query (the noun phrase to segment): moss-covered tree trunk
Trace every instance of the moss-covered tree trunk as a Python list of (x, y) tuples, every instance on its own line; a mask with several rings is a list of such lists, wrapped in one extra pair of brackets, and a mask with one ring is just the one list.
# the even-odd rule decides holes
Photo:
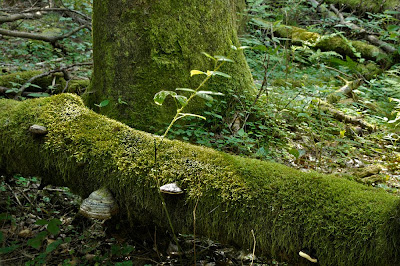
[[(171, 119), (175, 109), (175, 104), (159, 107), (153, 103), (153, 95), (161, 90), (175, 90), (175, 88), (195, 88), (200, 82), (200, 77), (190, 78), (190, 69), (212, 70), (214, 64), (200, 52), (206, 52), (212, 55), (228, 55), (232, 51), (230, 41), (238, 46), (237, 27), (238, 11), (243, 10), (244, 0), (183, 1), (173, 0), (135, 0), (131, 1), (115, 0), (94, 0), (93, 31), (94, 71), (91, 87), (84, 98), (89, 108), (95, 108), (94, 104), (109, 99), (111, 104), (96, 111), (124, 122), (138, 129), (150, 131), (158, 130)], [(228, 80), (221, 77), (215, 77), (207, 89), (219, 91), (228, 95), (235, 93), (241, 95), (246, 94), (253, 95), (252, 79), (242, 51), (230, 54), (235, 64), (227, 64), (221, 71), (228, 73), (233, 78)], [(199, 110), (200, 103), (196, 103), (191, 111)]]
[[(176, 182), (185, 192), (181, 195), (166, 195), (165, 199), (176, 232), (193, 234), (193, 210), (196, 205), (196, 233), (225, 242), (234, 242), (245, 248), (251, 248), (253, 244), (252, 229), (256, 238), (256, 252), (286, 259), (298, 266), (301, 259), (298, 255), (299, 250), (306, 247), (315, 249), (321, 265), (400, 265), (400, 225), (399, 198), (380, 190), (362, 185), (342, 178), (320, 174), (315, 172), (304, 173), (279, 164), (234, 156), (206, 148), (166, 139), (158, 149), (158, 172), (154, 169), (154, 135), (132, 129), (121, 123), (98, 114), (86, 108), (79, 97), (69, 94), (19, 102), (0, 98), (0, 169), (8, 172), (42, 176), (44, 180), (52, 184), (65, 185), (84, 197), (99, 187), (108, 187), (119, 202), (121, 213), (134, 220), (151, 221), (164, 228), (168, 224), (158, 193), (158, 184)], [(32, 136), (28, 129), (33, 123), (47, 127), (48, 135), (41, 137)]]

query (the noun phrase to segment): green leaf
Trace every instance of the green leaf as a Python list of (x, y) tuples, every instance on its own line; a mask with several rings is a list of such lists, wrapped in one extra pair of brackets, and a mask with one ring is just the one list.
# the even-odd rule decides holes
[(36, 249), (39, 249), (41, 246), (43, 241), (46, 237), (48, 232), (44, 231), (42, 232), (41, 232), (34, 238), (28, 240), (27, 243), (30, 246)]
[(234, 62), (233, 60), (226, 57), (224, 56), (216, 55), (214, 56), (218, 61), (233, 62)]
[(176, 95), (175, 97), (179, 103), (180, 103), (182, 107), (187, 105), (188, 101), (186, 97), (181, 95)]
[(40, 225), (45, 225), (49, 223), (47, 220), (43, 219), (40, 219), (36, 221), (35, 224)]
[(215, 61), (216, 61), (216, 58), (215, 58), (209, 54), (205, 52), (202, 52), (202, 54), (211, 59)]
[(256, 50), (263, 52), (266, 52), (268, 50), (266, 46), (264, 45), (259, 45), (255, 46), (251, 49)]
[(198, 70), (191, 70), (190, 75), (191, 77), (195, 75), (204, 74), (206, 75), (206, 73)]
[(297, 149), (293, 148), (289, 150), (289, 153), (295, 157), (297, 160), (300, 156), (300, 153)]
[(162, 105), (168, 95), (172, 95), (170, 96), (175, 97), (176, 95), (176, 93), (172, 91), (161, 91), (157, 93), (156, 93), (153, 99), (154, 99), (154, 102), (159, 105)]
[(46, 251), (44, 252), (49, 253), (55, 250), (59, 245), (63, 243), (63, 240), (59, 239), (60, 240), (57, 240), (51, 243), (46, 247)]
[(0, 243), (4, 241), (4, 238), (3, 233), (4, 232), (0, 231)]
[(240, 45), (239, 50), (250, 49), (252, 48), (249, 46), (241, 46)]
[(133, 262), (131, 261), (125, 261), (121, 262), (117, 262), (113, 265), (118, 266), (132, 266), (133, 264)]
[(55, 218), (49, 221), (47, 229), (51, 234), (56, 235), (58, 234), (60, 230), (59, 225), (61, 225), (61, 221), (59, 219)]
[(213, 95), (220, 96), (224, 96), (224, 94), (219, 92), (207, 91), (198, 91), (198, 93)]
[(20, 87), (23, 86), (19, 83), (11, 82), (10, 80), (9, 84), (10, 82), (12, 86), (16, 87)]
[(27, 94), (27, 96), (32, 97), (37, 97), (35, 98), (44, 97), (50, 97), (50, 94), (46, 93), (31, 93)]
[(208, 94), (202, 93), (200, 91), (196, 93), (196, 97), (197, 96), (204, 99), (209, 101), (213, 101), (213, 97)]
[(213, 76), (216, 75), (222, 76), (227, 78), (231, 78), (231, 76), (225, 73), (217, 71), (211, 71)]
[(0, 249), (0, 254), (6, 254), (12, 252), (18, 248), (19, 248), (19, 245), (12, 245), (12, 246), (1, 248)]
[(246, 133), (242, 127), (241, 130), (240, 128), (238, 132), (237, 130), (237, 134), (241, 137), (245, 136), (246, 134)]
[(108, 105), (110, 101), (107, 99), (105, 101), (104, 99), (101, 103), (100, 101), (100, 104), (93, 104), (96, 106), (100, 108), (104, 107)]
[(7, 213), (0, 213), (0, 221), (5, 220), (11, 220), (12, 218), (12, 216)]
[(36, 88), (43, 89), (38, 85), (30, 83), (28, 83), (27, 86), (30, 87), (34, 87)]
[(387, 29), (389, 32), (396, 31), (400, 28), (400, 26), (396, 25), (389, 25), (388, 24)]
[(195, 90), (187, 88), (176, 88), (176, 90), (181, 91), (185, 91), (194, 93), (195, 91)]

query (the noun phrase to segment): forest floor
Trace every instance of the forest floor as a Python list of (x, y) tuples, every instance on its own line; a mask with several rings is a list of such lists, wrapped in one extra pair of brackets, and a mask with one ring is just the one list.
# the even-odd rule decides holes
[[(206, 121), (188, 120), (172, 129), (169, 137), (209, 147), (234, 154), (265, 160), (273, 160), (304, 171), (317, 171), (346, 177), (360, 183), (400, 196), (400, 64), (395, 62), (389, 63), (389, 56), (381, 65), (381, 73), (368, 77), (358, 71), (358, 66), (369, 62), (355, 53), (355, 57), (347, 57), (331, 51), (321, 51), (305, 44), (294, 44), (286, 38), (280, 38), (257, 24), (253, 18), (257, 18), (299, 26), (324, 35), (344, 35), (344, 39), (358, 38), (354, 31), (342, 26), (339, 21), (322, 16), (306, 1), (283, 1), (279, 4), (253, 0), (249, 2), (249, 21), (246, 33), (241, 40), (243, 44), (255, 48), (246, 50), (246, 56), (254, 77), (256, 87), (263, 90), (262, 101), (255, 105), (237, 96), (243, 102), (244, 110), (235, 110), (239, 113), (252, 112), (252, 116), (241, 129), (234, 131), (219, 115), (219, 111), (226, 108), (224, 99), (207, 104)], [(223, 265), (289, 265), (270, 258), (257, 257), (253, 253), (253, 247), (243, 250), (191, 235), (178, 235), (180, 251), (170, 235), (152, 225), (131, 225), (122, 220), (101, 222), (84, 218), (78, 214), (81, 199), (69, 192), (68, 188), (50, 187), (39, 189), (40, 179), (36, 177), (8, 176), (0, 175), (0, 265)], [(84, 29), (61, 41), (63, 49), (55, 48), (47, 42), (0, 36), (0, 77), (29, 70), (48, 71), (57, 67), (90, 61), (92, 53), (90, 32)], [(398, 49), (400, 54), (400, 31), (399, 12), (388, 11), (374, 14), (366, 12), (358, 13), (350, 9), (342, 9), (348, 21), (353, 21), (373, 32)], [(64, 33), (77, 24), (69, 16), (50, 13), (41, 20), (19, 21), (0, 27), (36, 32)], [(364, 81), (353, 90), (351, 97), (341, 97), (331, 106), (347, 115), (359, 118), (375, 126), (374, 130), (338, 120), (329, 109), (323, 109), (319, 103), (346, 85), (343, 79), (353, 82), (359, 79)], [(71, 71), (72, 79), (87, 80), (91, 75), (91, 67), (73, 67)], [(91, 1), (81, 1), (80, 11), (90, 16), (91, 10)], [(7, 93), (17, 91), (23, 84), (16, 82), (10, 84), (10, 92), (3, 93), (0, 97), (10, 97)], [(44, 89), (49, 95), (55, 93), (54, 83)], [(268, 72), (267, 86), (262, 87), (263, 77)], [(136, 229), (128, 232), (127, 227)]]

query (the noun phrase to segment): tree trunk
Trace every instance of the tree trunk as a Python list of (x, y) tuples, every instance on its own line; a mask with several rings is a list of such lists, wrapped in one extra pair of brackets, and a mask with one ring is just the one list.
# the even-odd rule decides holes
[[(93, 30), (94, 70), (91, 86), (84, 98), (90, 108), (107, 98), (111, 104), (98, 110), (103, 114), (119, 120), (139, 129), (153, 132), (164, 128), (174, 115), (176, 104), (166, 104), (161, 107), (154, 104), (153, 100), (154, 94), (161, 90), (175, 90), (175, 88), (196, 88), (201, 81), (200, 77), (190, 77), (190, 70), (195, 69), (204, 71), (213, 69), (214, 63), (200, 52), (218, 55), (230, 56), (236, 63), (227, 63), (221, 71), (229, 74), (233, 78), (214, 77), (206, 89), (224, 93), (227, 100), (233, 94), (254, 96), (252, 77), (242, 51), (232, 52), (231, 42), (238, 47), (237, 27), (238, 11), (243, 10), (244, 0), (183, 1), (163, 0), (127, 1), (101, 0), (94, 1)], [(204, 106), (199, 100), (190, 111), (195, 112)], [(128, 105), (120, 104), (127, 101)]]
[[(196, 233), (222, 241), (237, 243), (243, 248), (251, 248), (253, 244), (252, 229), (256, 239), (256, 253), (270, 255), (288, 260), (297, 265), (301, 258), (297, 255), (301, 248), (315, 248), (320, 265), (400, 265), (400, 225), (399, 198), (380, 190), (362, 185), (346, 179), (312, 172), (304, 173), (279, 164), (234, 156), (181, 142), (165, 140), (158, 148), (158, 168), (154, 162), (154, 144), (158, 137), (132, 129), (121, 123), (97, 114), (85, 107), (79, 97), (71, 94), (63, 94), (55, 96), (19, 102), (0, 98), (0, 169), (7, 172), (42, 176), (47, 183), (69, 186), (73, 191), (83, 196), (100, 187), (108, 187), (119, 202), (121, 212), (131, 219), (135, 218), (145, 222), (152, 221), (164, 228), (168, 224), (158, 193), (159, 185), (175, 182), (186, 192), (180, 195), (165, 195), (165, 200), (176, 232), (193, 233), (193, 211), (196, 205)], [(45, 126), (49, 132), (45, 137), (32, 136), (27, 129), (34, 124)]]

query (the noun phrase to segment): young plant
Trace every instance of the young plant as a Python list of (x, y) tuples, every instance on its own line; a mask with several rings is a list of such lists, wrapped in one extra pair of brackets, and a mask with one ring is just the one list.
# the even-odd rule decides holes
[[(155, 168), (157, 187), (161, 186), (157, 177), (158, 172), (157, 161), (157, 149), (158, 147), (171, 129), (175, 122), (184, 117), (197, 117), (205, 120), (206, 118), (200, 115), (189, 113), (184, 113), (185, 108), (196, 95), (206, 100), (213, 100), (212, 95), (218, 95), (220, 96), (225, 95), (219, 92), (205, 91), (200, 89), (214, 76), (221, 76), (227, 78), (232, 78), (228, 74), (218, 71), (223, 66), (225, 62), (235, 62), (227, 57), (218, 55), (212, 56), (210, 54), (203, 52), (202, 54), (214, 61), (214, 69), (205, 72), (198, 70), (191, 70), (190, 75), (191, 77), (197, 75), (205, 75), (205, 77), (196, 89), (184, 88), (177, 88), (176, 91), (183, 91), (191, 93), (189, 97), (177, 94), (175, 91), (161, 91), (155, 94), (154, 98), (154, 102), (159, 105), (162, 105), (167, 97), (171, 96), (174, 100), (177, 106), (176, 114), (163, 134), (159, 143), (155, 142)], [(159, 194), (162, 205), (167, 217), (169, 225), (172, 231), (173, 236), (177, 246), (179, 247), (179, 245), (172, 223), (170, 216), (167, 209), (165, 201), (160, 191)], [(247, 48), (243, 46), (238, 48), (234, 45), (230, 45), (233, 50), (241, 50)], [(194, 211), (194, 220), (195, 218), (195, 209)]]

